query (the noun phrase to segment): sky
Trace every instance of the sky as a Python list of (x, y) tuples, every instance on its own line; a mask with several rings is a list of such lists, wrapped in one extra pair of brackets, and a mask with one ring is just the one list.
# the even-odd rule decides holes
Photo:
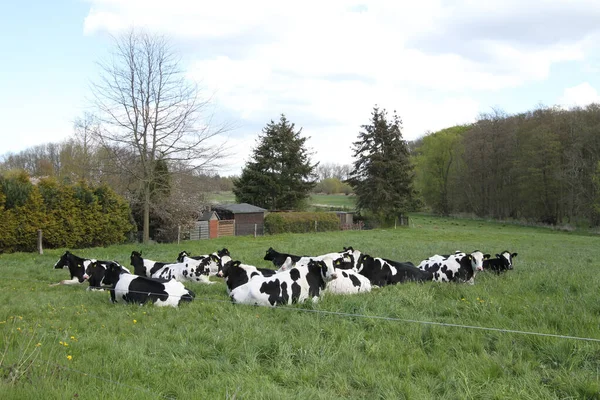
[(301, 130), (314, 162), (346, 164), (352, 163), (352, 146), (362, 126), (369, 123), (374, 105), (398, 114), (403, 121), (403, 139), (413, 140), (443, 128), (475, 122), (480, 115), (498, 108), (510, 114), (528, 111), (541, 105), (571, 107), (600, 101), (600, 0), (428, 0), (286, 1), (266, 0), (243, 1), (166, 0), (26, 0), (18, 2), (4, 2), (0, 8), (0, 156), (39, 144), (62, 141), (72, 136), (74, 120), (92, 109), (90, 87), (99, 77), (98, 62), (106, 60), (113, 45), (112, 37), (133, 27), (168, 36), (179, 54), (188, 79), (198, 82), (203, 97), (211, 101), (206, 116), (235, 126), (225, 136), (231, 155), (219, 172), (223, 175), (239, 174), (249, 158), (263, 127), (283, 114)]

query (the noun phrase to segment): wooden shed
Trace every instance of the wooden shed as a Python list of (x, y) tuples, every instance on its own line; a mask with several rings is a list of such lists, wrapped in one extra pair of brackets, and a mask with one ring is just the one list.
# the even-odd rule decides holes
[(210, 230), (209, 225), (211, 221), (218, 221), (218, 215), (213, 211), (207, 211), (203, 212), (190, 230), (189, 235), (191, 240), (210, 239)]
[(247, 203), (240, 203), (238, 204), (225, 204), (212, 206), (212, 210), (218, 215), (220, 227), (226, 221), (233, 221), (233, 231), (236, 236), (245, 235), (264, 235), (264, 217), (267, 210)]

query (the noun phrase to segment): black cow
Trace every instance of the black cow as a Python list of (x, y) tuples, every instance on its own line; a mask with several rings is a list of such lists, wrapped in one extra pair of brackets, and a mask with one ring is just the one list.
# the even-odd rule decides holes
[(143, 304), (147, 302), (151, 302), (158, 306), (168, 306), (177, 307), (180, 303), (184, 301), (188, 302), (193, 300), (195, 296), (194, 292), (186, 289), (182, 283), (173, 279), (168, 281), (124, 273), (120, 266), (112, 262), (107, 268), (102, 281), (102, 285), (113, 286), (110, 290), (110, 298), (112, 303), (121, 302)]
[(483, 271), (489, 270), (493, 271), (499, 274), (513, 269), (513, 260), (517, 255), (519, 253), (510, 253), (507, 249), (500, 254), (496, 254), (496, 258), (492, 259), (487, 259), (483, 261)]

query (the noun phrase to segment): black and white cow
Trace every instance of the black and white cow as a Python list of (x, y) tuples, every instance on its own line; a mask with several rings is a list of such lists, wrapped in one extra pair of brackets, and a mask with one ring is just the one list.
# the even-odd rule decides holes
[(278, 272), (286, 271), (293, 267), (300, 266), (307, 266), (310, 261), (319, 261), (330, 257), (336, 265), (336, 268), (343, 269), (351, 269), (354, 265), (354, 261), (352, 252), (348, 251), (329, 253), (317, 256), (297, 256), (283, 253), (279, 253), (270, 248), (265, 257), (270, 256), (276, 254), (274, 260), (272, 260), (274, 264), (280, 268), (276, 271)]
[(285, 253), (276, 252), (271, 246), (267, 251), (263, 259), (267, 261), (272, 261), (275, 267), (280, 268), (286, 261), (289, 258), (291, 262), (295, 264), (298, 261), (302, 258), (302, 256), (298, 256)]
[(433, 273), (433, 281), (438, 282), (466, 282), (470, 284), (474, 284), (474, 279), (477, 272), (483, 270), (483, 261), (489, 258), (490, 254), (483, 254), (481, 251), (477, 250), (469, 254), (458, 251), (454, 254), (450, 255), (435, 255), (421, 262), (418, 266), (419, 269)]
[(102, 285), (102, 281), (108, 267), (109, 266), (114, 264), (121, 268), (122, 273), (129, 274), (131, 273), (130, 270), (115, 261), (105, 262), (107, 261), (100, 261), (92, 260), (85, 270), (84, 278), (89, 281), (89, 286), (87, 290), (99, 291), (103, 291)]
[(372, 285), (381, 287), (383, 286), (412, 281), (421, 282), (432, 280), (432, 274), (426, 271), (423, 271), (416, 267), (410, 262), (400, 262), (387, 259), (373, 257), (367, 254), (362, 254), (359, 250), (354, 250), (350, 247), (344, 249), (352, 250), (353, 256), (357, 261), (355, 267), (358, 273), (368, 278)]
[(110, 290), (110, 298), (112, 303), (122, 302), (140, 304), (151, 302), (158, 306), (168, 306), (177, 307), (181, 302), (193, 300), (195, 296), (194, 292), (186, 289), (182, 283), (173, 279), (168, 281), (125, 273), (118, 265), (113, 263), (108, 266), (102, 280), (102, 285), (113, 286)]
[(212, 268), (218, 268), (219, 259), (215, 255), (211, 255), (208, 259), (202, 261), (192, 260), (194, 262), (176, 263), (158, 262), (148, 259), (143, 258), (140, 252), (132, 251), (130, 258), (131, 264), (134, 268), (134, 274), (136, 275), (169, 280), (174, 279), (178, 281), (189, 281), (210, 284), (217, 283), (209, 281), (209, 273)]
[(209, 268), (208, 275), (211, 276), (217, 275), (218, 272), (226, 262), (230, 261), (231, 259), (230, 253), (228, 249), (224, 248), (223, 249), (212, 254), (196, 256), (189, 256), (187, 252), (185, 251), (180, 252), (177, 258), (177, 263), (186, 263), (190, 266)]
[(366, 277), (351, 269), (341, 269), (335, 268), (334, 272), (337, 277), (327, 282), (325, 292), (333, 294), (357, 294), (371, 291), (372, 287), (370, 280)]
[[(59, 284), (71, 285), (84, 283), (87, 279), (86, 270), (92, 262), (97, 262), (105, 268), (110, 263), (115, 263), (119, 265), (116, 261), (107, 261), (83, 258), (75, 255), (68, 251), (66, 251), (55, 264), (53, 268), (58, 269), (68, 267), (71, 278), (70, 280), (63, 280), (55, 284), (51, 284), (51, 286), (61, 285)], [(99, 282), (90, 282), (90, 287), (87, 289), (99, 286)], [(124, 269), (129, 272), (126, 268), (121, 266)]]
[(263, 268), (258, 268), (252, 265), (244, 264), (239, 261), (229, 261), (224, 264), (222, 268), (216, 275), (224, 278), (227, 286), (227, 292), (228, 294), (237, 287), (245, 284), (254, 278), (259, 276), (264, 277), (268, 277), (273, 275), (277, 272), (271, 269)]
[(302, 302), (309, 298), (314, 302), (318, 301), (325, 288), (328, 281), (336, 278), (331, 258), (319, 261), (311, 261), (306, 267), (294, 267), (289, 270), (278, 273), (270, 277), (256, 277), (244, 284), (233, 289), (230, 294), (231, 300), (235, 303), (270, 306), (283, 305)]
[(517, 255), (519, 253), (510, 253), (507, 249), (500, 254), (496, 254), (496, 258), (492, 259), (492, 258), (484, 260), (483, 265), (483, 271), (489, 270), (493, 271), (499, 274), (513, 269), (513, 260)]

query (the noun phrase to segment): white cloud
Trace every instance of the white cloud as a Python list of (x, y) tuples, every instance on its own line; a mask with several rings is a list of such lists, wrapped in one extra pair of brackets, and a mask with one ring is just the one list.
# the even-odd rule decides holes
[[(239, 117), (239, 154), (235, 162), (247, 158), (250, 148), (244, 141), (260, 132), (255, 129), (284, 113), (312, 139), (308, 142), (317, 152), (315, 161), (349, 163), (351, 144), (362, 124), (368, 123), (371, 109), (376, 104), (390, 111), (397, 110), (404, 122), (404, 137), (412, 140), (427, 131), (472, 121), (484, 105), (476, 99), (478, 94), (547, 80), (554, 64), (569, 61), (583, 61), (590, 51), (590, 39), (597, 30), (594, 17), (600, 10), (599, 2), (585, 1), (540, 0), (526, 4), (516, 0), (490, 2), (429, 0), (419, 2), (368, 0), (351, 3), (341, 0), (291, 2), (271, 0), (217, 2), (174, 0), (91, 0), (92, 9), (85, 21), (85, 33), (92, 34), (102, 31), (114, 33), (132, 25), (167, 33), (188, 44), (189, 76), (203, 84), (223, 108)], [(598, 96), (592, 87), (578, 87), (565, 94), (567, 99)], [(558, 22), (563, 15), (580, 16), (581, 23), (564, 20), (562, 24), (544, 23), (545, 19)]]
[(576, 86), (565, 89), (563, 94), (559, 101), (559, 104), (567, 108), (575, 106), (585, 106), (591, 103), (600, 103), (600, 95), (597, 90), (588, 83), (588, 82), (584, 82)]

